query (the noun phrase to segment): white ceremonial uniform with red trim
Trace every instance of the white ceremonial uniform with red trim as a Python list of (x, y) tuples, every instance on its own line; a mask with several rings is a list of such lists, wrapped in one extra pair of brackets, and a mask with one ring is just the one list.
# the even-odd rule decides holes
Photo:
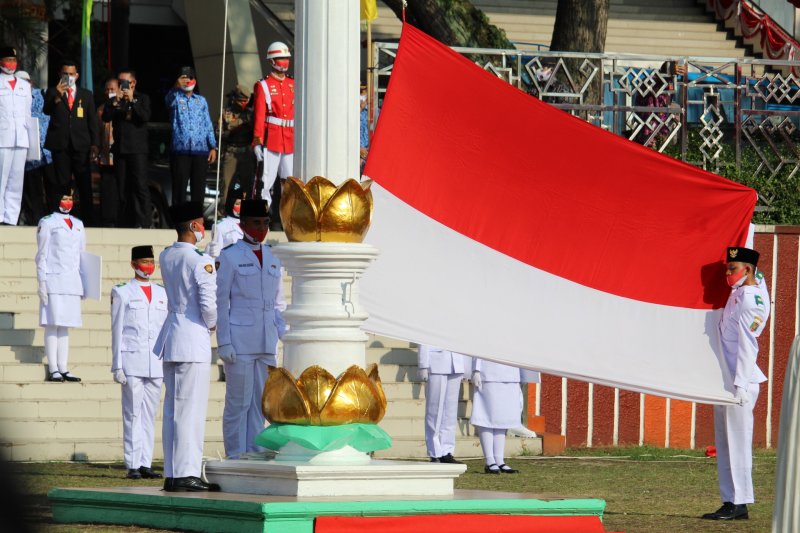
[(211, 239), (205, 250), (206, 253), (215, 259), (219, 256), (222, 250), (228, 246), (235, 243), (243, 237), (243, 233), (240, 226), (240, 219), (233, 216), (227, 216), (217, 222), (212, 229)]
[(752, 475), (753, 408), (758, 398), (760, 386), (767, 378), (757, 365), (758, 347), (757, 338), (763, 331), (769, 318), (771, 308), (769, 291), (762, 274), (758, 272), (756, 276), (758, 285), (744, 285), (732, 289), (721, 318), (719, 328), (723, 355), (734, 381), (734, 386), (745, 388), (747, 399), (744, 405), (714, 406), (714, 420), (719, 488), (722, 501), (737, 504), (748, 504), (754, 502)]
[(40, 326), (82, 327), (80, 302), (84, 292), (80, 272), (80, 255), (86, 248), (86, 232), (81, 219), (57, 211), (42, 218), (39, 222), (37, 230), (38, 251), (35, 259), (38, 283), (46, 286), (48, 297), (47, 305), (40, 303)]
[(0, 222), (13, 225), (17, 225), (21, 207), (25, 163), (29, 146), (28, 121), (31, 117), (32, 101), (31, 85), (28, 81), (0, 72)]
[(294, 80), (286, 76), (279, 80), (273, 72), (255, 84), (254, 89), (254, 137), (261, 139), (264, 144), (264, 161), (262, 177), (263, 185), (261, 196), (270, 204), (272, 200), (270, 191), (278, 174), (283, 179), (289, 177), (293, 171), (294, 121), (294, 107), (295, 89)]
[[(159, 405), (163, 376), (162, 362), (153, 352), (154, 345), (168, 314), (166, 291), (163, 287), (154, 283), (140, 281), (134, 278), (128, 282), (115, 286), (111, 292), (112, 342), (112, 373), (122, 369), (127, 381), (121, 388), (123, 428), (123, 455), (127, 469), (152, 466), (155, 416)], [(142, 287), (150, 287), (151, 295), (149, 301)]]
[(159, 262), (168, 299), (168, 315), (152, 351), (163, 360), (165, 395), (163, 410), (162, 438), (164, 451), (164, 476), (168, 478), (201, 477), (201, 472), (210, 376), (211, 348), (210, 334), (217, 322), (216, 289), (216, 272), (211, 258), (187, 242), (176, 242), (160, 253)]
[[(226, 390), (223, 424), (225, 450), (227, 457), (237, 457), (247, 452), (262, 451), (255, 443), (255, 438), (265, 427), (261, 401), (269, 367), (277, 366), (276, 355), (278, 339), (283, 337), (286, 327), (282, 314), (286, 307), (282, 283), (282, 272), (280, 260), (272, 254), (270, 246), (265, 244), (251, 245), (242, 239), (223, 250), (218, 260), (217, 288), (218, 321), (217, 340), (219, 346), (231, 345), (236, 355), (233, 363), (225, 362)], [(254, 251), (260, 248), (261, 262)]]
[(425, 385), (425, 435), (428, 457), (438, 458), (455, 452), (456, 425), (460, 386), (465, 373), (469, 373), (472, 365), (469, 356), (427, 345), (421, 345), (419, 349), (418, 367), (429, 371), (428, 379)]

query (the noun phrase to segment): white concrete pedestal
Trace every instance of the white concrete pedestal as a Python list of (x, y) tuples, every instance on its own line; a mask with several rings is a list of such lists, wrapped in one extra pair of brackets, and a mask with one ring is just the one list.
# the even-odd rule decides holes
[(364, 465), (310, 465), (306, 463), (282, 461), (249, 461), (228, 460), (206, 462), (205, 473), (209, 481), (220, 485), (223, 492), (267, 495), (308, 497), (343, 496), (452, 496), (454, 479), (466, 471), (466, 465), (396, 461), (374, 460)]

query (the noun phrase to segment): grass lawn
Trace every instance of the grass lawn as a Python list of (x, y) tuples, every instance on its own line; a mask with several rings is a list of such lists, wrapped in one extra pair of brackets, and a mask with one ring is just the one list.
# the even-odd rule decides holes
[[(663, 450), (651, 448), (621, 448), (613, 449), (569, 450), (563, 458), (526, 457), (510, 459), (509, 463), (522, 472), (517, 475), (490, 476), (483, 473), (483, 462), (468, 461), (469, 471), (457, 480), (455, 488), (512, 491), (573, 498), (588, 497), (604, 499), (607, 503), (604, 523), (607, 530), (639, 533), (770, 532), (776, 459), (774, 451), (757, 451), (754, 456), (754, 483), (757, 503), (750, 507), (750, 520), (727, 523), (704, 521), (697, 517), (719, 507), (715, 460), (704, 458), (700, 451)], [(131, 481), (124, 479), (125, 469), (121, 464), (36, 463), (10, 465), (24, 500), (24, 512), (37, 531), (49, 533), (90, 532), (153, 532), (146, 528), (53, 524), (46, 493), (52, 487), (83, 487), (160, 485), (159, 481)]]

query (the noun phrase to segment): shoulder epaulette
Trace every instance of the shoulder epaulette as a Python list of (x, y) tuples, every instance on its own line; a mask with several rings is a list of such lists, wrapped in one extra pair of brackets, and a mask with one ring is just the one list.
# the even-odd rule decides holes
[(163, 284), (161, 283), (155, 283), (156, 285), (160, 287), (165, 288)]
[(229, 248), (230, 248), (236, 244), (237, 243), (232, 243), (228, 245), (223, 248), (223, 251)]
[(761, 280), (765, 277), (764, 276), (763, 272), (759, 271), (757, 271), (755, 275), (756, 279)]
[(53, 216), (52, 214), (49, 214), (44, 216), (43, 215), (42, 220), (47, 219)]
[(194, 250), (198, 255), (203, 256), (204, 254), (204, 252), (196, 248)]
[(120, 283), (115, 285), (115, 287), (121, 287), (127, 284), (127, 282), (122, 282)]

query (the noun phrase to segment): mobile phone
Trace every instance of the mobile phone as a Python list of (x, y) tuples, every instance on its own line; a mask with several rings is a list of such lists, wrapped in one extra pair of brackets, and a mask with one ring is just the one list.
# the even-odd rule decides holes
[(120, 88), (124, 90), (130, 89), (130, 80), (124, 79), (125, 80), (120, 80)]
[(65, 74), (63, 74), (60, 79), (60, 82), (65, 85), (68, 85), (69, 81), (69, 75)]

